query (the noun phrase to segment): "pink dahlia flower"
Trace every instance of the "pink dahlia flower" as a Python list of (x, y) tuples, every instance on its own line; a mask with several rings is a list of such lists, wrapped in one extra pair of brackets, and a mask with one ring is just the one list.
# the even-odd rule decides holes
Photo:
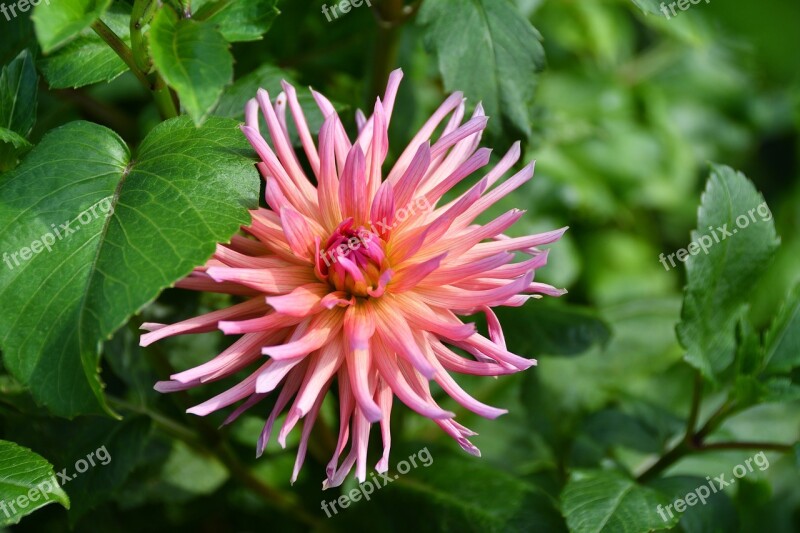
[[(509, 351), (493, 306), (519, 306), (540, 293), (559, 297), (564, 291), (532, 281), (534, 270), (546, 264), (547, 252), (536, 247), (557, 241), (567, 228), (515, 239), (502, 234), (524, 214), (516, 208), (481, 226), (475, 218), (533, 176), (532, 163), (495, 187), (521, 155), (518, 143), (470, 189), (446, 202), (445, 193), (489, 163), (490, 149), (477, 147), (487, 120), (480, 105), (466, 122), (463, 94), (452, 94), (415, 135), (386, 176), (382, 167), (388, 151), (387, 133), (402, 72), (392, 72), (383, 100), (377, 99), (371, 118), (357, 113), (358, 137), (351, 142), (332, 104), (320, 93), (312, 93), (325, 119), (315, 143), (293, 87), (286, 83), (273, 103), (264, 89), (247, 103), (243, 132), (261, 159), (257, 166), (266, 181), (266, 208), (251, 210), (252, 223), (215, 253), (205, 266), (197, 268), (176, 286), (241, 296), (242, 303), (171, 325), (144, 323), (143, 346), (172, 335), (220, 330), (241, 337), (214, 359), (155, 385), (160, 392), (179, 391), (227, 378), (250, 366), (256, 370), (230, 389), (187, 411), (202, 416), (242, 401), (225, 422), (229, 423), (274, 391), (279, 391), (256, 448), (262, 454), (278, 416), (290, 406), (277, 438), (281, 446), (298, 421), (304, 420), (292, 483), (303, 462), (310, 433), (328, 389), (337, 383), (339, 404), (339, 436), (323, 486), (338, 486), (355, 465), (357, 480), (366, 479), (368, 436), (373, 423), (379, 422), (384, 451), (375, 468), (379, 472), (387, 471), (391, 437), (389, 422), (394, 398), (437, 424), (466, 451), (477, 456), (480, 452), (467, 438), (476, 434), (455, 420), (455, 414), (438, 406), (428, 384), (433, 380), (462, 407), (492, 419), (507, 411), (486, 405), (464, 392), (449, 372), (492, 376), (513, 373), (536, 364)], [(286, 112), (290, 111), (313, 180), (309, 179), (291, 145)], [(458, 317), (484, 313), (488, 324), (488, 338)], [(259, 129), (259, 109), (264, 117), (271, 143), (266, 141)], [(437, 140), (433, 132), (450, 116)], [(518, 251), (525, 259), (513, 262)]]

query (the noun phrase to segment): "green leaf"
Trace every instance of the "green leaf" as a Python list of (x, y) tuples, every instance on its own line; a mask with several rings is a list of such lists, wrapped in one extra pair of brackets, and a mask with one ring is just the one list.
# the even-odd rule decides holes
[(13, 131), (24, 137), (29, 134), (35, 122), (38, 87), (38, 80), (32, 56), (28, 50), (23, 50), (9, 65), (5, 66), (0, 74), (0, 127)]
[(0, 171), (6, 171), (16, 166), (18, 157), (30, 149), (31, 145), (25, 138), (30, 132), (34, 124), (36, 116), (38, 85), (38, 78), (31, 53), (27, 50), (23, 50), (11, 63), (3, 67), (0, 77)]
[(779, 373), (786, 372), (800, 365), (800, 285), (796, 285), (775, 318), (766, 334), (765, 340), (766, 354), (766, 373)]
[(800, 471), (800, 442), (799, 442), (794, 445), (793, 450), (794, 448), (795, 463), (797, 470)]
[(501, 124), (527, 137), (531, 135), (529, 112), (535, 90), (537, 74), (544, 66), (545, 60), (540, 34), (508, 0), (441, 0), (423, 3), (419, 16), (420, 21), (425, 27), (425, 39), (428, 47), (435, 51), (446, 89), (450, 91), (461, 90), (475, 103), (481, 100), (487, 116), (502, 118), (489, 123), (491, 129), (496, 132)]
[(69, 497), (58, 485), (52, 465), (46, 460), (37, 454), (12, 442), (0, 440), (0, 505), (3, 511), (0, 515), (0, 526), (18, 523), (21, 518), (50, 503), (59, 503), (69, 510), (70, 503)]
[[(40, 60), (39, 67), (51, 88), (75, 88), (95, 83), (111, 81), (129, 69), (124, 62), (92, 29), (87, 28), (74, 40), (51, 55)], [(101, 18), (121, 40), (130, 46), (130, 8), (124, 4), (113, 4)]]
[(50, 132), (18, 168), (0, 179), (0, 249), (9, 252), (3, 256), (0, 296), (4, 304), (0, 311), (0, 343), (8, 370), (31, 389), (35, 399), (63, 417), (107, 409), (97, 371), (100, 345), (133, 314), (211, 255), (217, 242), (225, 241), (250, 218), (245, 208), (255, 207), (259, 181), (250, 159), (250, 148), (232, 120), (214, 118), (197, 130), (186, 116), (161, 123), (144, 139), (134, 159), (125, 143), (112, 131), (92, 123), (74, 122)]
[(0, 127), (0, 172), (10, 170), (16, 166), (19, 156), (27, 152), (32, 148), (32, 144), (23, 137), (11, 130)]
[(5, 64), (11, 61), (21, 52), (26, 48), (33, 49), (37, 46), (33, 24), (30, 18), (31, 12), (29, 11), (22, 13), (18, 12), (12, 23), (4, 24), (2, 33), (0, 31), (0, 64)]
[(137, 466), (150, 430), (151, 423), (148, 418), (137, 416), (120, 422), (107, 419), (89, 418), (78, 423), (71, 421), (66, 423), (61, 435), (70, 435), (69, 443), (65, 443), (63, 452), (64, 464), (73, 465), (93, 452), (94, 465), (85, 472), (70, 474), (72, 479), (67, 487), (71, 496), (72, 505), (69, 512), (69, 520), (72, 527), (91, 509), (112, 498)]
[[(712, 378), (728, 367), (734, 359), (735, 345), (735, 326), (747, 301), (751, 288), (771, 259), (779, 244), (771, 214), (762, 196), (745, 176), (728, 167), (714, 165), (702, 198), (702, 204), (698, 212), (698, 228), (690, 234), (695, 253), (686, 259), (687, 285), (685, 289), (681, 320), (677, 328), (679, 340), (687, 352), (685, 358), (688, 363), (697, 368), (708, 378)], [(701, 246), (705, 244), (706, 254)], [(686, 249), (692, 251), (691, 245)]]
[(48, 54), (76, 37), (85, 29), (102, 16), (111, 3), (111, 0), (53, 0), (40, 2), (35, 8), (32, 17), (35, 27), (36, 35), (44, 53)]
[[(556, 509), (556, 501), (537, 486), (491, 466), (486, 462), (456, 454), (443, 448), (405, 448), (391, 451), (397, 465), (402, 461), (411, 466), (409, 458), (413, 457), (416, 466), (404, 475), (393, 469), (387, 473), (388, 481), (375, 480), (379, 484), (387, 484), (374, 492), (369, 501), (353, 502), (344, 513), (340, 512), (333, 518), (336, 531), (360, 530), (359, 525), (384, 521), (393, 524), (393, 529), (399, 531), (528, 531), (534, 523), (537, 529), (550, 532), (565, 531), (563, 519)], [(338, 496), (334, 491), (326, 491), (322, 497), (329, 501)]]
[[(726, 493), (722, 491), (712, 492), (709, 486), (709, 480), (702, 477), (692, 476), (672, 476), (657, 479), (650, 483), (652, 487), (668, 495), (672, 501), (679, 499), (686, 501), (686, 496), (691, 493), (695, 493), (695, 497), (689, 497), (694, 505), (685, 505), (685, 511), (681, 513), (677, 512), (674, 507), (664, 511), (667, 516), (671, 513), (680, 516), (677, 530), (686, 533), (707, 533), (729, 531), (742, 531), (737, 514), (737, 508)], [(702, 501), (699, 496), (703, 497)]]
[(184, 107), (197, 125), (201, 125), (221, 96), (225, 86), (233, 81), (233, 60), (228, 48), (228, 43), (211, 23), (179, 18), (170, 8), (162, 8), (153, 20), (150, 31), (150, 48), (154, 64), (169, 85), (176, 90)]
[(169, 458), (163, 468), (162, 475), (164, 481), (174, 488), (194, 495), (211, 494), (217, 490), (230, 476), (226, 466), (213, 456), (202, 456), (181, 442), (175, 441)]
[(245, 2), (231, 2), (227, 0), (219, 0), (215, 2), (211, 1), (193, 2), (192, 6), (195, 10), (194, 19), (207, 21), (215, 24), (226, 40), (231, 42), (262, 40), (262, 35), (268, 31), (275, 19), (280, 13), (276, 6), (278, 0), (252, 0)]
[(563, 514), (572, 533), (598, 533), (603, 532), (642, 533), (654, 530), (670, 528), (678, 522), (679, 516), (670, 517), (665, 513), (666, 520), (660, 516), (657, 510), (659, 506), (663, 507), (671, 503), (666, 495), (651, 488), (639, 485), (621, 472), (592, 470), (573, 472), (561, 496)]
[[(277, 96), (282, 90), (281, 81), (285, 80), (297, 88), (298, 101), (305, 115), (310, 131), (315, 134), (319, 131), (324, 119), (310, 92), (301, 88), (290, 73), (278, 67), (268, 64), (262, 64), (258, 68), (237, 80), (225, 90), (214, 112), (215, 115), (244, 120), (244, 105), (249, 99), (254, 98), (259, 88), (263, 88), (268, 91), (271, 97)], [(299, 143), (294, 122), (290, 120), (287, 125), (289, 129), (290, 136), (295, 144)], [(338, 113), (347, 107), (334, 101), (332, 103)]]
[(546, 355), (557, 355), (570, 356), (582, 354), (594, 345), (602, 346), (606, 345), (611, 336), (610, 326), (593, 311), (578, 306), (542, 301), (534, 302), (522, 309), (498, 308), (497, 312), (501, 323), (509, 325), (507, 335), (514, 349), (531, 356)]

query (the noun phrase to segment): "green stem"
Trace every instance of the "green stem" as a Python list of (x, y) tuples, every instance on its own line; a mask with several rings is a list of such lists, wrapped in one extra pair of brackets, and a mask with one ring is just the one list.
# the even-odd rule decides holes
[(131, 50), (102, 20), (98, 19), (92, 25), (93, 30), (116, 52), (146, 89), (153, 92), (155, 102), (163, 119), (171, 118), (178, 115), (177, 106), (171, 92), (161, 76), (157, 74), (153, 83), (139, 66)]
[[(793, 449), (792, 445), (786, 444), (766, 442), (721, 442), (705, 444), (704, 440), (730, 416), (736, 412), (736, 405), (729, 399), (713, 413), (702, 427), (696, 432), (687, 429), (687, 434), (681, 442), (665, 454), (655, 463), (637, 477), (638, 482), (645, 482), (651, 480), (684, 457), (691, 453), (724, 450), (742, 450), (757, 449), (790, 453)], [(694, 398), (689, 428), (694, 426), (699, 408), (699, 399)], [(702, 377), (700, 386), (695, 380), (695, 391), (699, 397), (701, 391)]]
[(699, 414), (702, 396), (703, 384), (703, 378), (701, 374), (698, 370), (695, 370), (695, 376), (693, 390), (692, 402), (688, 419), (684, 440), (685, 442), (690, 443), (694, 436), (694, 429), (696, 425)]
[(145, 73), (138, 66), (131, 50), (114, 32), (114, 31), (100, 19), (99, 19), (92, 24), (92, 28), (115, 52), (126, 64), (133, 73), (146, 89), (151, 90), (151, 85)]
[(160, 75), (156, 73), (156, 78), (153, 89), (153, 96), (162, 118), (166, 120), (166, 119), (178, 116), (178, 105), (176, 101), (177, 99), (175, 95)]
[(150, 22), (155, 12), (156, 4), (155, 0), (135, 0), (132, 10), (130, 25), (130, 33), (132, 53), (138, 67), (144, 72), (149, 72), (150, 68), (150, 60), (146, 48), (142, 28)]
[(655, 463), (637, 477), (637, 481), (644, 483), (653, 479), (686, 455), (692, 451), (692, 446), (683, 439), (679, 444), (665, 454)]
[[(414, 16), (421, 2), (417, 1), (412, 6), (404, 6), (403, 0), (384, 0), (373, 7), (378, 24), (378, 30), (375, 48), (375, 55), (373, 61), (373, 70), (369, 98), (374, 98), (382, 94), (390, 73), (396, 67), (399, 48), (402, 24)], [(372, 104), (371, 100), (368, 104)]]
[(220, 442), (212, 447), (207, 446), (202, 438), (196, 433), (187, 427), (165, 416), (151, 410), (144, 406), (137, 406), (120, 399), (109, 396), (109, 402), (121, 409), (148, 416), (156, 426), (167, 434), (182, 441), (200, 453), (216, 457), (225, 465), (232, 476), (260, 497), (267, 505), (276, 508), (293, 516), (306, 525), (316, 528), (322, 528), (321, 519), (309, 514), (286, 494), (266, 484), (256, 476), (245, 466), (241, 462), (227, 443)]
[(743, 441), (741, 442), (719, 442), (704, 444), (696, 450), (701, 451), (734, 450), (749, 450), (753, 449), (775, 451), (785, 453), (789, 453), (793, 451), (793, 445), (769, 442), (761, 442)]

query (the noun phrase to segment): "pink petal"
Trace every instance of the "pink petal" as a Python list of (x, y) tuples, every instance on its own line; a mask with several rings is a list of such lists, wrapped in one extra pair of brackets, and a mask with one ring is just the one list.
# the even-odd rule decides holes
[(344, 326), (346, 349), (346, 358), (351, 387), (354, 393), (357, 405), (369, 422), (375, 422), (381, 419), (381, 410), (372, 398), (372, 393), (369, 389), (370, 374), (374, 373), (370, 363), (371, 357), (369, 339), (374, 335), (376, 325), (372, 310), (369, 305), (357, 305), (347, 308), (344, 319)]
[(267, 297), (266, 302), (275, 309), (275, 311), (281, 314), (298, 317), (304, 317), (319, 309), (322, 298), (330, 292), (330, 287), (326, 284), (316, 283), (299, 286), (290, 293), (284, 295)]

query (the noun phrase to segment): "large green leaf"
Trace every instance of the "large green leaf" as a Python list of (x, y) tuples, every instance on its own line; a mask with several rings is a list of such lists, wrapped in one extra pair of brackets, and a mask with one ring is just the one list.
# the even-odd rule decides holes
[(194, 18), (200, 20), (206, 20), (216, 25), (227, 41), (231, 42), (260, 40), (263, 34), (267, 32), (280, 11), (276, 8), (277, 0), (250, 0), (246, 2), (231, 2), (227, 0), (218, 0), (216, 1), (196, 1), (191, 4), (195, 12)]
[(176, 90), (184, 107), (197, 125), (202, 123), (220, 98), (225, 86), (233, 81), (233, 60), (228, 48), (228, 43), (212, 23), (179, 18), (174, 11), (164, 7), (156, 16), (152, 23), (150, 31), (150, 48), (154, 64), (169, 85)]
[(562, 494), (562, 511), (567, 521), (570, 531), (574, 533), (642, 533), (660, 529), (667, 529), (675, 525), (679, 519), (677, 515), (670, 517), (665, 511), (663, 519), (658, 512), (659, 506), (664, 507), (671, 503), (667, 495), (648, 487), (642, 486), (620, 472), (595, 470), (597, 471), (578, 471), (573, 473)]
[(793, 368), (800, 366), (800, 284), (793, 290), (779, 311), (766, 335), (765, 342), (765, 351), (766, 371), (770, 373), (789, 371)]
[[(441, 0), (436, 2), (425, 2), (419, 14), (421, 23), (426, 27), (426, 43), (437, 54), (439, 69), (448, 90), (461, 90), (475, 103), (482, 101), (486, 114), (491, 117), (501, 117), (503, 125), (511, 127), (515, 132), (531, 136), (529, 107), (532, 101), (536, 84), (536, 73), (544, 67), (544, 53), (539, 33), (508, 0)], [(500, 121), (490, 121), (490, 127), (496, 131)]]
[(48, 2), (41, 1), (35, 8), (31, 18), (34, 22), (36, 35), (44, 53), (49, 53), (78, 36), (85, 29), (102, 16), (111, 3), (111, 0), (52, 0)]
[(685, 256), (687, 277), (681, 321), (677, 329), (679, 339), (687, 352), (685, 359), (709, 378), (726, 369), (734, 359), (735, 343), (735, 326), (750, 293), (750, 289), (772, 257), (779, 243), (772, 218), (763, 197), (744, 175), (724, 166), (714, 166), (706, 187), (698, 214), (698, 229), (691, 234), (695, 255)]
[(45, 459), (28, 449), (8, 441), (0, 440), (0, 512), (0, 526), (18, 523), (21, 518), (50, 503), (59, 503), (66, 508), (70, 507), (69, 497), (58, 485), (52, 465)]
[(259, 182), (249, 156), (249, 147), (232, 120), (214, 118), (198, 130), (186, 116), (161, 123), (143, 141), (134, 159), (122, 139), (106, 128), (86, 122), (74, 122), (50, 132), (17, 169), (4, 176), (0, 184), (0, 249), (7, 251), (0, 277), (0, 298), (5, 303), (0, 310), (0, 342), (8, 371), (29, 387), (36, 399), (61, 416), (99, 411), (105, 404), (97, 369), (99, 346), (123, 323), (158, 294), (212, 254), (216, 242), (227, 240), (249, 217), (245, 208), (255, 206)]
[[(74, 88), (100, 82), (109, 82), (129, 69), (124, 62), (93, 30), (86, 28), (76, 39), (57, 51), (39, 61), (39, 67), (51, 88)], [(123, 42), (130, 46), (130, 8), (123, 4), (114, 4), (101, 18)]]

